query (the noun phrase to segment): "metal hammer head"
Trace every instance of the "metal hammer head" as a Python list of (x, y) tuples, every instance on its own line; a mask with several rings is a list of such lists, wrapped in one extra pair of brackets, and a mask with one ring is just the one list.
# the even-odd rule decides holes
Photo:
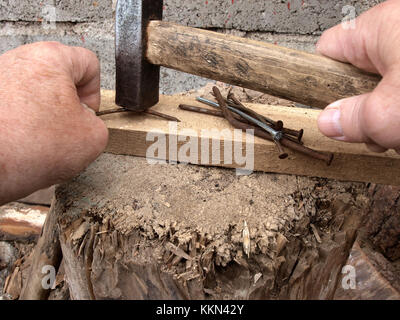
[(116, 104), (127, 109), (138, 111), (143, 111), (155, 105), (159, 100), (159, 91), (160, 67), (150, 64), (146, 59), (147, 40), (146, 31), (149, 20), (162, 20), (163, 0), (118, 0), (116, 15)]

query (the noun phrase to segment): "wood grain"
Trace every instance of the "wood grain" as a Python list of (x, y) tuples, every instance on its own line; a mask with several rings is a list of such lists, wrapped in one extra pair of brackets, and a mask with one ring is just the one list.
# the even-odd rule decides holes
[[(254, 141), (254, 167), (256, 171), (270, 172), (322, 177), (348, 181), (372, 182), (393, 185), (400, 185), (400, 156), (393, 151), (389, 151), (383, 154), (377, 154), (370, 152), (363, 144), (350, 144), (334, 141), (323, 136), (318, 130), (316, 120), (320, 111), (306, 109), (259, 105), (248, 105), (256, 111), (274, 119), (282, 120), (286, 126), (295, 129), (305, 129), (304, 141), (307, 146), (323, 152), (333, 152), (335, 156), (332, 164), (329, 168), (325, 163), (288, 150), (289, 155), (288, 159), (282, 160), (278, 158), (279, 154), (274, 144), (256, 137)], [(178, 142), (178, 148), (186, 143), (188, 136), (184, 131), (188, 129), (195, 133), (194, 138), (198, 139), (211, 136), (201, 134), (202, 129), (216, 129), (220, 131), (228, 128), (232, 133), (233, 129), (225, 119), (185, 111), (178, 108), (178, 104), (190, 104), (200, 106), (193, 98), (177, 96), (161, 96), (159, 104), (155, 105), (154, 110), (174, 116), (182, 120), (177, 125), (177, 133), (169, 134), (169, 122), (152, 116), (126, 113), (109, 115), (102, 117), (110, 131), (110, 138), (107, 152), (118, 154), (145, 157), (148, 149), (155, 141), (145, 141), (149, 133), (166, 133), (167, 142), (172, 138), (178, 137), (184, 141)], [(114, 91), (102, 91), (102, 110), (115, 108)], [(224, 164), (224, 144), (219, 137), (214, 137), (221, 145), (221, 161), (217, 166), (233, 168), (243, 167), (238, 163)], [(199, 157), (190, 163), (206, 165), (211, 163), (201, 163), (202, 151), (199, 146)], [(159, 158), (172, 160), (167, 151), (166, 157)]]
[(366, 243), (357, 239), (354, 244), (347, 261), (344, 265), (353, 267), (356, 272), (356, 277), (354, 280), (354, 287), (345, 289), (342, 284), (349, 285), (344, 277), (350, 273), (344, 273), (333, 298), (335, 300), (399, 300), (400, 298), (398, 273), (392, 264), (388, 261), (377, 251), (372, 248)]
[(44, 275), (42, 271), (44, 266), (53, 266), (57, 271), (61, 263), (62, 256), (59, 238), (59, 231), (56, 225), (56, 222), (58, 218), (55, 205), (55, 199), (53, 199), (52, 206), (48, 214), (40, 236), (32, 256), (32, 263), (29, 271), (29, 275), (20, 295), (20, 300), (47, 300), (51, 290), (43, 287), (42, 282)]
[(266, 43), (208, 31), (180, 26), (172, 23), (160, 21), (151, 21), (148, 28), (148, 39), (147, 58), (151, 63), (251, 89), (294, 101), (310, 106), (322, 108), (339, 99), (369, 92), (373, 90), (380, 80), (378, 76), (366, 73), (350, 65), (335, 61), (325, 57), (285, 48)]

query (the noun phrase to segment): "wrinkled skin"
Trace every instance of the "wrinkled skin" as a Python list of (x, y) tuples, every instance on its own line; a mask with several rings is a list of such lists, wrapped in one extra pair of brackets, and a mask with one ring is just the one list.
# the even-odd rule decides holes
[(62, 182), (74, 176), (84, 169), (99, 156), (106, 146), (108, 139), (108, 132), (105, 125), (95, 114), (100, 104), (100, 81), (99, 62), (95, 54), (86, 49), (66, 46), (53, 42), (44, 42), (23, 46), (7, 52), (0, 57), (0, 204), (21, 198), (39, 189)]
[(389, 149), (394, 149), (400, 154), (400, 0), (389, 0), (371, 9), (356, 19), (356, 29), (346, 30), (339, 25), (324, 32), (317, 45), (317, 52), (337, 60), (350, 63), (364, 70), (382, 75), (383, 79), (375, 90), (371, 93), (342, 100), (334, 103), (326, 108), (319, 117), (318, 124), (321, 132), (327, 136), (341, 141), (366, 143), (371, 150), (377, 152), (383, 152)]

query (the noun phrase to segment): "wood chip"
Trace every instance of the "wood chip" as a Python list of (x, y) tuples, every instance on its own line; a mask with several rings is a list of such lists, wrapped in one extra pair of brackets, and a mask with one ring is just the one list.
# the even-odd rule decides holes
[(181, 249), (172, 244), (173, 243), (167, 242), (165, 248), (170, 251), (175, 254), (175, 255), (183, 258), (187, 260), (192, 260), (193, 258), (191, 257), (185, 252)]
[(243, 238), (243, 248), (244, 252), (248, 257), (249, 259), (250, 255), (250, 247), (251, 249), (250, 236), (249, 229), (246, 221), (244, 221)]
[(322, 241), (317, 230), (317, 229), (314, 224), (310, 224), (310, 226), (313, 232), (317, 242), (320, 243), (322, 243)]

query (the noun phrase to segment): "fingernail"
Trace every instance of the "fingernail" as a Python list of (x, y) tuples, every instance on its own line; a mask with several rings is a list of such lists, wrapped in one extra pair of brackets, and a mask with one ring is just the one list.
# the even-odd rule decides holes
[(340, 108), (340, 106), (343, 100), (340, 100), (336, 101), (327, 106), (326, 109), (336, 109)]
[(86, 103), (81, 103), (82, 106), (86, 109), (90, 111), (94, 114), (96, 115), (96, 112), (85, 104)]
[[(329, 137), (333, 138), (337, 140), (343, 140), (344, 138), (343, 130), (340, 122), (341, 114), (340, 109), (335, 109), (335, 105), (333, 104), (320, 114), (318, 120), (318, 124), (320, 129), (322, 133)], [(328, 109), (333, 107), (334, 109)]]
[(332, 139), (340, 141), (346, 141), (347, 140), (345, 136), (339, 136), (337, 137), (329, 137)]

